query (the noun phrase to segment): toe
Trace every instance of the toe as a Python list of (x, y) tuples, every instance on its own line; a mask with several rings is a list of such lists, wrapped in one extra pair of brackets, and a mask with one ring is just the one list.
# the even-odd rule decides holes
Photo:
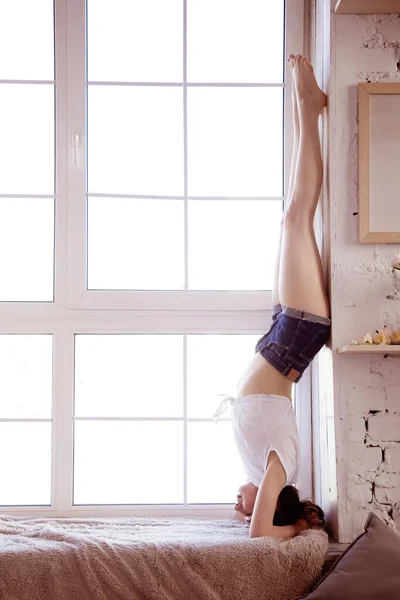
[(310, 62), (306, 57), (304, 60), (304, 65), (311, 70), (313, 70), (313, 68)]

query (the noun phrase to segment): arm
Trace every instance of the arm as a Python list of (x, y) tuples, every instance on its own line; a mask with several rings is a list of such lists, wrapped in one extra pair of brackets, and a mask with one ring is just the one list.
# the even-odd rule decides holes
[(277, 454), (272, 451), (269, 455), (266, 472), (259, 488), (251, 520), (249, 534), (251, 538), (268, 536), (288, 539), (293, 537), (299, 533), (300, 529), (304, 529), (301, 524), (296, 524), (284, 526), (273, 526), (273, 519), (276, 507), (278, 497), (286, 482), (286, 474), (279, 458)]

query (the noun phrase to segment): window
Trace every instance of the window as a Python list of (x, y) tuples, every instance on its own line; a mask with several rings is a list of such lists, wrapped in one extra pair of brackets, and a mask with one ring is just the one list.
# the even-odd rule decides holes
[[(285, 79), (284, 53), (302, 51), (303, 13), (296, 0), (146, 0), (67, 0), (45, 0), (12, 2), (0, 1), (0, 116), (2, 175), (0, 183), (0, 250), (8, 258), (0, 263), (0, 476), (3, 483), (0, 504), (6, 512), (58, 515), (133, 514), (232, 515), (232, 503), (243, 474), (235, 448), (228, 414), (217, 425), (211, 420), (221, 393), (234, 394), (237, 382), (270, 318), (272, 274), (291, 146), (290, 95)], [(309, 460), (309, 391), (306, 378), (300, 389), (302, 441)], [(309, 467), (302, 471), (301, 491), (311, 493)]]

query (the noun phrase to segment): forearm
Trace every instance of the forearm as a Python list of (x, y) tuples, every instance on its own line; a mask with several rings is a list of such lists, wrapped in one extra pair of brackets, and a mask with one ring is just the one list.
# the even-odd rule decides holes
[(250, 523), (249, 534), (251, 538), (264, 537), (271, 537), (283, 539), (290, 539), (297, 535), (298, 532), (295, 525), (280, 526), (271, 526), (264, 529), (264, 532), (261, 528), (253, 527), (253, 529)]
[(273, 519), (278, 497), (285, 484), (286, 475), (278, 455), (273, 451), (269, 454), (266, 472), (261, 482), (257, 495), (255, 505), (250, 524), (250, 537), (273, 537), (287, 539), (296, 536), (296, 531), (293, 525), (283, 526), (273, 526)]

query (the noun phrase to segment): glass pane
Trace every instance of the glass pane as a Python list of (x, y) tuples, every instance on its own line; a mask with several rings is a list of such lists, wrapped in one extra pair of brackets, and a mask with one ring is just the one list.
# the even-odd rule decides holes
[[(235, 396), (238, 382), (243, 372), (254, 356), (256, 342), (262, 335), (187, 335), (187, 375), (188, 397), (188, 418), (212, 418), (221, 400), (217, 395), (224, 394)], [(230, 409), (223, 416), (230, 419)]]
[(53, 0), (2, 0), (0, 4), (0, 79), (54, 80), (54, 45), (53, 22)]
[(74, 504), (162, 504), (183, 502), (183, 424), (175, 422), (134, 422), (102, 421), (98, 422), (79, 421), (75, 422), (75, 442), (74, 461), (75, 467)]
[(189, 201), (189, 289), (210, 290), (263, 290), (272, 289), (275, 257), (279, 242), (280, 224), (282, 216), (282, 201), (231, 201), (227, 200), (215, 201)]
[(14, 335), (0, 335), (0, 418), (51, 418), (52, 414), (52, 335), (22, 335), (16, 334)]
[(0, 255), (8, 259), (0, 261), (0, 301), (53, 301), (54, 224), (54, 200), (50, 198), (0, 198)]
[(171, 82), (182, 81), (183, 17), (182, 10), (183, 4), (182, 0), (146, 0), (146, 2), (135, 0), (88, 0), (88, 77), (92, 81)]
[(162, 289), (169, 290), (184, 288), (184, 206), (181, 200), (162, 200), (90, 197), (88, 203), (88, 289)]
[(146, 87), (90, 86), (88, 92), (88, 165), (89, 193), (165, 195), (183, 195), (183, 123), (182, 88), (152, 86)]
[(54, 194), (54, 85), (0, 84), (0, 159), (1, 169), (0, 194)]
[(219, 82), (282, 82), (283, 72), (284, 9), (284, 0), (200, 0), (188, 0), (188, 81)]
[(51, 423), (19, 422), (0, 422), (0, 505), (49, 505), (51, 501)]
[(168, 417), (183, 416), (183, 340), (181, 335), (127, 335), (76, 335), (75, 340), (75, 416), (106, 417)]
[(193, 196), (261, 196), (278, 197), (282, 196), (282, 175), (283, 171), (282, 134), (283, 97), (281, 88), (200, 88), (188, 88), (188, 178), (189, 194)]
[(202, 422), (188, 423), (188, 503), (224, 503), (235, 504), (238, 487), (247, 480), (235, 445), (231, 422), (206, 423)]

